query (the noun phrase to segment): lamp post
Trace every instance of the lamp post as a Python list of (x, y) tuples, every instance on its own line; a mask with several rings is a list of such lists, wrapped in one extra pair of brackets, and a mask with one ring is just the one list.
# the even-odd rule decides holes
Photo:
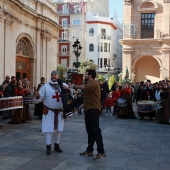
[(72, 46), (73, 46), (73, 51), (76, 57), (76, 63), (75, 67), (77, 68), (77, 73), (78, 71), (79, 64), (78, 59), (79, 55), (80, 56), (82, 48), (79, 41), (77, 40), (79, 39), (77, 39)]

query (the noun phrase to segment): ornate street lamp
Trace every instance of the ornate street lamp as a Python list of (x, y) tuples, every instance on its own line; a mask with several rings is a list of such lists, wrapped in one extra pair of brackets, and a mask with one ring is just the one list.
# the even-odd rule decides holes
[(80, 56), (82, 48), (79, 41), (77, 40), (79, 39), (77, 39), (72, 46), (73, 46), (73, 51), (76, 57), (76, 61), (75, 66), (77, 69), (77, 73), (78, 71), (79, 64), (78, 59), (79, 55)]

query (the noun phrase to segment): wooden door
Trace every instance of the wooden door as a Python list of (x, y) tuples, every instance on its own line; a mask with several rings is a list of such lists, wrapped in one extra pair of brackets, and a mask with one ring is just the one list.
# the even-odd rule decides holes
[(30, 58), (26, 57), (17, 56), (16, 59), (16, 78), (17, 80), (21, 79), (26, 78), (29, 80), (30, 80)]

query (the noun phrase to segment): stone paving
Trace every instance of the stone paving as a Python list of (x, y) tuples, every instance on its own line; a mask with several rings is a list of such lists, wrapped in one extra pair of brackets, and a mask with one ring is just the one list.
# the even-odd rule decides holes
[[(62, 153), (58, 153), (54, 152), (54, 148), (52, 144), (52, 154), (49, 156), (46, 155), (45, 136), (39, 131), (41, 126), (41, 122), (37, 117), (33, 116), (34, 120), (31, 122), (13, 125), (6, 123), (10, 120), (3, 120), (0, 117), (0, 125), (5, 126), (0, 131), (0, 170), (170, 170), (170, 125), (159, 124), (155, 121), (146, 120), (120, 119), (114, 116), (106, 116), (104, 110), (103, 113), (100, 117), (100, 124), (103, 136), (104, 144), (107, 156), (105, 158), (98, 160), (92, 160), (92, 157), (82, 157), (78, 154), (87, 148), (87, 136), (84, 121), (84, 115), (76, 115), (65, 121), (65, 126), (64, 131), (61, 136), (61, 147), (64, 152)], [(95, 146), (95, 155), (96, 153), (96, 144)], [(133, 110), (136, 110), (135, 106)]]

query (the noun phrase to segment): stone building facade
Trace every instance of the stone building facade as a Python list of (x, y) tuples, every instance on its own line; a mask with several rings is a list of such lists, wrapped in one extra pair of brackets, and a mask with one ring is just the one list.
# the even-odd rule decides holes
[(149, 79), (153, 81), (151, 82), (155, 82), (162, 79), (170, 78), (170, 0), (124, 0), (124, 32), (123, 39), (120, 41), (123, 46), (123, 62), (122, 60), (123, 66), (122, 70), (123, 72), (123, 76), (125, 76), (126, 66), (128, 67), (130, 78), (135, 82)]
[(58, 24), (58, 14), (56, 13), (54, 4), (47, 0), (1, 0), (0, 3), (0, 53), (0, 82), (4, 82), (3, 81), (6, 75), (13, 76), (13, 75), (17, 77), (17, 79), (27, 78), (31, 82), (31, 86), (37, 85), (40, 81), (40, 77), (44, 76), (48, 81), (50, 77), (51, 70), (56, 69), (57, 65), (57, 48), (58, 32), (61, 27)]
[(68, 68), (72, 68), (73, 67), (73, 63), (77, 61), (72, 46), (77, 39), (78, 39), (81, 44), (82, 47), (81, 54), (78, 58), (79, 62), (84, 61), (88, 59), (87, 57), (86, 50), (86, 44), (88, 36), (88, 32), (86, 32), (86, 26), (87, 28), (86, 19), (87, 12), (90, 12), (96, 15), (107, 17), (109, 16), (109, 1), (107, 0), (51, 0), (56, 6), (56, 10), (59, 15), (59, 23), (62, 27), (62, 28), (59, 32), (58, 48), (59, 48), (58, 58), (58, 62), (63, 66)]

